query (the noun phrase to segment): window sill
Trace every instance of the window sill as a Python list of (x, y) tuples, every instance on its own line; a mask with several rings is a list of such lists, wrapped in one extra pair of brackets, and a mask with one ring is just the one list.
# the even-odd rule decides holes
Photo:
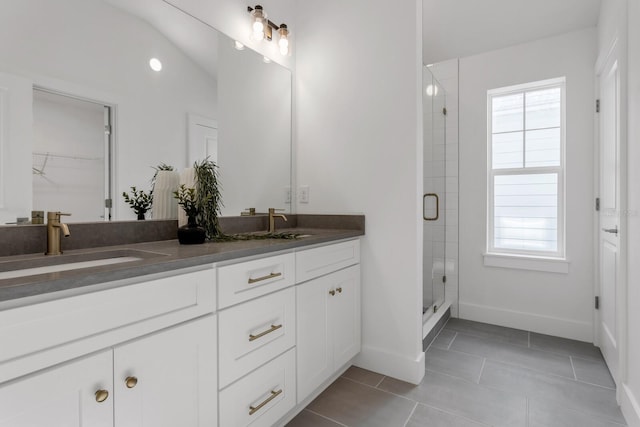
[(569, 261), (565, 259), (517, 255), (510, 255), (490, 253), (484, 253), (484, 266), (493, 267), (539, 271), (565, 274), (569, 274)]

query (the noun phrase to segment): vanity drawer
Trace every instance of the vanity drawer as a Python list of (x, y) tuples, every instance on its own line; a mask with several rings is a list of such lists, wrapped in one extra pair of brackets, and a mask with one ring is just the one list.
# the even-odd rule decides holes
[(295, 258), (294, 253), (280, 255), (258, 259), (220, 267), (218, 269), (219, 303), (219, 308), (225, 308), (293, 285), (295, 281)]
[(219, 364), (220, 368), (219, 385), (222, 389), (242, 376), (295, 345), (296, 330), (295, 295), (295, 287), (291, 288), (250, 301), (219, 312)]
[(300, 283), (358, 263), (360, 262), (360, 240), (351, 240), (345, 242), (324, 246), (302, 251), (296, 253), (296, 282)]
[(220, 392), (219, 398), (220, 416), (220, 426), (244, 427), (251, 425), (251, 427), (270, 427), (294, 407), (296, 398), (295, 381), (295, 348), (277, 358), (228, 387)]
[(215, 311), (215, 271), (210, 267), (206, 270), (186, 273), (96, 292), (0, 311), (0, 364), (9, 360), (38, 352), (128, 326), (139, 328), (141, 322), (164, 317), (170, 317), (176, 321), (184, 321)]

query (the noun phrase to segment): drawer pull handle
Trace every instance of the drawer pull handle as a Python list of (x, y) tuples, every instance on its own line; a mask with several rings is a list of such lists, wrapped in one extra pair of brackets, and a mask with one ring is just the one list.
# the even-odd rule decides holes
[(271, 325), (271, 328), (267, 330), (256, 335), (249, 334), (249, 341), (251, 342), (262, 337), (279, 329), (284, 325), (280, 324), (278, 325)]
[(335, 296), (336, 292), (335, 290), (331, 289), (329, 292), (329, 293), (331, 296)]
[(102, 403), (107, 400), (109, 396), (109, 392), (106, 390), (100, 389), (102, 390), (97, 390), (95, 393), (95, 398), (96, 402), (101, 403)]
[(339, 293), (342, 293), (342, 289), (343, 291), (342, 287), (339, 287), (335, 290)]
[(280, 272), (276, 272), (278, 273), (272, 273), (268, 275), (256, 278), (249, 278), (248, 280), (248, 284), (251, 284), (277, 277), (282, 276), (282, 273)]
[(125, 379), (125, 384), (128, 389), (132, 389), (133, 388), (137, 385), (138, 381), (137, 377), (131, 376), (130, 376)]
[(254, 414), (261, 409), (270, 402), (283, 392), (283, 390), (281, 389), (277, 391), (271, 391), (271, 395), (265, 400), (263, 402), (256, 406), (251, 406), (249, 407), (250, 411), (249, 410), (249, 415), (253, 415)]

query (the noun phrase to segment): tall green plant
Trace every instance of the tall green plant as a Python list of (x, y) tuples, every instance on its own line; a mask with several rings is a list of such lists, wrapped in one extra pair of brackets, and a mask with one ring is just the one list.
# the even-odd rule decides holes
[(226, 237), (221, 231), (218, 218), (220, 216), (223, 205), (221, 195), (221, 190), (219, 181), (218, 166), (212, 161), (207, 158), (200, 163), (195, 162), (194, 166), (196, 178), (196, 200), (199, 208), (198, 221), (199, 225), (204, 228), (208, 239), (221, 239)]

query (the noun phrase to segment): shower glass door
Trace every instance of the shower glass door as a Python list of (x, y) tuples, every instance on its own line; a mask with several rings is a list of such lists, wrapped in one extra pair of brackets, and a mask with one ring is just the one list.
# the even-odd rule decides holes
[(441, 306), (445, 298), (445, 287), (446, 221), (445, 217), (446, 199), (446, 97), (444, 89), (432, 74), (428, 67), (423, 67), (424, 140), (423, 217), (424, 224), (423, 231), (423, 320), (425, 320)]

